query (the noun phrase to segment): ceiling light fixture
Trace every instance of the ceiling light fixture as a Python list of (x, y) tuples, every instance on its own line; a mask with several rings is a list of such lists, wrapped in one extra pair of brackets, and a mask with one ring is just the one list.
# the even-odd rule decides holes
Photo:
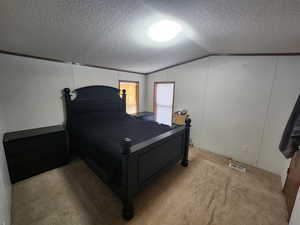
[(153, 40), (159, 42), (165, 42), (174, 39), (182, 30), (181, 26), (177, 23), (169, 20), (163, 20), (159, 22), (154, 24), (149, 28), (148, 32), (148, 36)]

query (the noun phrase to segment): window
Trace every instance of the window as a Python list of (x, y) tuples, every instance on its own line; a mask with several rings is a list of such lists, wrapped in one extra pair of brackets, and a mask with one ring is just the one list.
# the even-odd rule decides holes
[[(124, 88), (126, 91), (126, 112), (129, 114), (137, 113), (139, 111), (138, 107), (139, 103), (139, 82), (137, 81), (119, 81), (119, 89), (123, 90)], [(121, 93), (122, 95), (122, 90)]]
[(156, 117), (156, 121), (164, 124), (171, 125), (172, 123), (173, 106), (173, 102), (175, 83), (173, 82), (155, 82), (154, 87), (154, 110)]

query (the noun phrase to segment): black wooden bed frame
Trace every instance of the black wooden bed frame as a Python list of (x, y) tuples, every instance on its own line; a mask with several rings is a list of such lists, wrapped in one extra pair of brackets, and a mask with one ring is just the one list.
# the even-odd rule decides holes
[[(134, 209), (132, 199), (140, 190), (154, 178), (158, 176), (161, 172), (173, 166), (180, 160), (182, 166), (188, 167), (188, 159), (189, 143), (191, 120), (187, 118), (185, 126), (178, 127), (155, 137), (132, 146), (130, 137), (120, 140), (120, 153), (122, 156), (122, 184), (118, 185), (114, 184), (106, 179), (105, 171), (91, 158), (82, 151), (81, 154), (88, 165), (117, 195), (121, 200), (123, 204), (123, 215), (124, 219), (129, 220), (134, 216)], [(126, 91), (122, 90), (122, 98), (120, 98), (120, 90), (112, 87), (104, 86), (88, 86), (73, 91), (77, 96), (73, 101), (71, 98), (70, 89), (66, 88), (63, 91), (65, 101), (66, 115), (66, 125), (70, 138), (70, 146), (72, 152), (77, 147), (81, 148), (86, 147), (78, 143), (78, 137), (74, 137), (71, 127), (71, 120), (74, 115), (73, 108), (75, 104), (84, 104), (81, 102), (79, 103), (75, 100), (82, 99), (89, 100), (97, 102), (97, 99), (109, 102), (113, 98), (115, 102), (116, 94), (125, 113), (126, 111)]]

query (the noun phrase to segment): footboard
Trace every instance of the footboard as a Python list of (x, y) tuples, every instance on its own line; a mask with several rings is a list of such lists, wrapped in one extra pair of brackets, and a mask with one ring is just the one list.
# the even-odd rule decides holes
[(148, 140), (138, 144), (131, 146), (131, 141), (128, 137), (121, 141), (123, 159), (122, 162), (122, 194), (124, 206), (123, 213), (123, 217), (130, 219), (131, 213), (133, 216), (133, 207), (130, 199), (155, 177), (168, 168), (174, 165), (181, 160), (181, 164), (184, 166), (188, 166), (188, 150), (190, 131), (190, 126), (191, 120), (187, 118), (186, 126), (179, 127)]

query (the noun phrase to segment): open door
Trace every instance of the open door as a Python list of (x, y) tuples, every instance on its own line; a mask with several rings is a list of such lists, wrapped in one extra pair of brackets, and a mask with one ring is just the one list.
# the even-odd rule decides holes
[(173, 109), (174, 98), (175, 82), (155, 82), (154, 87), (154, 111), (156, 119), (157, 122), (168, 125), (172, 125), (172, 121)]

